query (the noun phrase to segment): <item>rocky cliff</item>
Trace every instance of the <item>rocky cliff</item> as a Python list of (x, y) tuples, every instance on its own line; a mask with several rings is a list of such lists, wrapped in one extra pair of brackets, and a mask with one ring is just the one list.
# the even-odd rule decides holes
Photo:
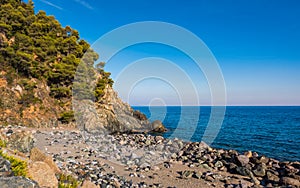
[[(111, 86), (106, 85), (103, 96), (102, 96), (100, 101), (82, 100), (65, 100), (63, 106), (56, 100), (51, 97), (49, 86), (41, 81), (34, 79), (29, 80), (36, 85), (32, 91), (28, 91), (23, 85), (17, 84), (16, 80), (9, 86), (5, 77), (5, 72), (2, 71), (0, 82), (0, 124), (5, 125), (19, 125), (33, 127), (51, 127), (66, 126), (70, 127), (79, 126), (89, 132), (109, 131), (110, 133), (119, 132), (141, 131), (146, 130), (149, 126), (149, 122), (144, 114), (134, 110), (127, 104), (121, 100)], [(76, 121), (72, 121), (65, 123), (61, 121), (63, 112), (70, 112), (70, 111), (74, 112)], [(74, 103), (73, 110), (71, 110), (72, 106), (72, 102)], [(66, 103), (70, 103), (67, 106)]]
[[(67, 126), (84, 128), (90, 132), (95, 132), (107, 130), (111, 133), (116, 132), (127, 132), (135, 130), (140, 130), (149, 124), (146, 117), (142, 114), (133, 110), (129, 105), (122, 102), (112, 88), (113, 81), (110, 77), (110, 73), (104, 71), (104, 67), (105, 63), (101, 62), (94, 66), (98, 59), (99, 55), (91, 49), (89, 44), (81, 38), (80, 40), (79, 32), (69, 26), (64, 27), (56, 20), (54, 16), (48, 16), (44, 11), (34, 12), (32, 0), (25, 3), (24, 1), (0, 1), (0, 4), (0, 106), (0, 125), (19, 125), (33, 127), (48, 127)], [(72, 93), (79, 94), (75, 101), (73, 100)], [(80, 66), (79, 76), (75, 78), (77, 73)], [(83, 81), (88, 79), (92, 81)]]

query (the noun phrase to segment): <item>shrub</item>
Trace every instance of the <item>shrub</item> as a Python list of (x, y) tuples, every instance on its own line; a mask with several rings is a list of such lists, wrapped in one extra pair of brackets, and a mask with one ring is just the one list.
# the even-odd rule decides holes
[(10, 161), (11, 165), (11, 168), (15, 176), (19, 176), (28, 177), (27, 174), (27, 162), (12, 156), (10, 156), (6, 154), (4, 154), (0, 149), (0, 154), (1, 156), (9, 161)]
[(63, 122), (61, 123), (67, 123), (65, 124), (75, 121), (74, 112), (75, 111), (66, 111), (68, 112), (63, 112), (60, 116), (59, 121)]
[(73, 177), (69, 175), (61, 174), (60, 174), (58, 178), (59, 182), (58, 188), (77, 188), (81, 183), (81, 182), (77, 180)]

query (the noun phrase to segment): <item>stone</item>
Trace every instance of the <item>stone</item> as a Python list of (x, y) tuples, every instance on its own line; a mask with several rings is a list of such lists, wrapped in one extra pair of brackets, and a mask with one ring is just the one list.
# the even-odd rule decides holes
[(11, 165), (9, 161), (5, 159), (1, 156), (0, 157), (0, 176), (4, 176), (4, 177), (8, 176), (12, 176), (13, 174), (11, 170)]
[(186, 170), (181, 173), (181, 178), (183, 179), (187, 179), (192, 177), (194, 173), (193, 171)]
[(265, 163), (265, 164), (269, 162), (269, 158), (265, 157), (266, 156), (261, 156), (259, 159), (259, 160), (261, 163)]
[(281, 180), (281, 182), (285, 185), (290, 185), (298, 187), (300, 187), (300, 181), (296, 179), (288, 177), (283, 177)]
[(237, 167), (236, 170), (239, 174), (245, 176), (249, 176), (249, 178), (252, 173), (250, 170), (244, 167)]
[(267, 171), (266, 175), (268, 180), (271, 181), (278, 182), (280, 180), (279, 177), (272, 173), (273, 172)]
[(23, 153), (28, 153), (34, 146), (34, 139), (33, 135), (29, 132), (21, 131), (23, 132), (16, 132), (12, 134), (9, 138), (8, 142), (8, 146), (9, 148), (17, 150)]
[(251, 158), (253, 156), (252, 151), (248, 151), (243, 154), (249, 158)]
[(265, 166), (263, 165), (258, 165), (254, 168), (253, 173), (256, 175), (254, 176), (262, 177), (266, 175), (266, 173)]
[(46, 162), (37, 161), (35, 162), (34, 162), (28, 166), (28, 175), (42, 187), (47, 187), (54, 188), (58, 187), (58, 181), (55, 175), (54, 169), (53, 171)]
[(33, 148), (30, 152), (30, 160), (34, 162), (38, 161), (45, 162), (53, 171), (54, 169), (54, 172), (58, 174), (59, 173), (61, 173), (61, 171), (57, 166), (55, 162), (53, 161), (52, 157), (49, 156), (43, 153), (42, 151), (35, 147), (36, 148)]
[(99, 186), (95, 185), (95, 184), (88, 180), (84, 180), (81, 186), (81, 188), (99, 188)]
[(152, 122), (151, 125), (152, 132), (162, 133), (167, 131), (167, 130), (164, 126), (160, 120), (156, 120)]
[(221, 161), (217, 161), (214, 165), (215, 167), (219, 168), (223, 167), (223, 163)]
[(12, 177), (0, 177), (0, 187), (3, 188), (39, 188), (39, 185), (34, 181), (24, 177), (20, 177), (14, 176)]
[(202, 173), (200, 172), (195, 172), (193, 175), (193, 177), (197, 179), (201, 179), (202, 175)]
[(243, 155), (238, 155), (237, 158), (237, 160), (240, 166), (246, 166), (249, 162), (249, 158), (247, 156)]

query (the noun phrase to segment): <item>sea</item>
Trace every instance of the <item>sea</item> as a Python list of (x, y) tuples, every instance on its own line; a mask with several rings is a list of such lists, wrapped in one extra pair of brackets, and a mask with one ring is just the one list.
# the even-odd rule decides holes
[[(143, 106), (134, 106), (133, 108), (142, 112), (152, 121), (160, 119), (168, 130), (167, 132), (161, 135), (166, 138), (172, 138), (177, 137), (186, 141), (198, 142), (207, 140), (207, 135), (211, 136), (209, 140), (211, 146), (215, 148), (232, 149), (236, 150), (242, 153), (249, 150), (257, 152), (259, 155), (263, 155), (277, 159), (281, 161), (300, 161), (300, 106), (234, 106), (220, 107), (221, 114), (212, 113), (212, 109), (218, 109), (218, 107), (200, 106), (202, 107), (188, 106), (153, 106), (149, 107)], [(207, 128), (209, 131), (210, 134), (206, 134)]]

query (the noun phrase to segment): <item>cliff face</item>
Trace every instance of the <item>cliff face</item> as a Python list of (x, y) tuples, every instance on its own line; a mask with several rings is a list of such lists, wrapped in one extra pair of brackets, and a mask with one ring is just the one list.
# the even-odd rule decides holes
[[(5, 77), (5, 72), (2, 70), (2, 78), (0, 78), (0, 125), (20, 125), (32, 127), (46, 127), (67, 126), (72, 127), (77, 126), (84, 129), (89, 132), (109, 131), (110, 133), (119, 132), (140, 131), (148, 128), (149, 122), (145, 115), (133, 110), (130, 106), (122, 101), (114, 90), (108, 84), (106, 87), (100, 101), (82, 100), (65, 100), (63, 105), (49, 95), (50, 90), (46, 83), (35, 79), (30, 79), (31, 82), (35, 83), (34, 89), (30, 90), (17, 83), (16, 78), (13, 83), (16, 83), (9, 86)], [(76, 121), (73, 121), (66, 123), (60, 121), (62, 114), (65, 112), (71, 111), (71, 105), (72, 101)], [(67, 102), (70, 105), (66, 105)]]
[(76, 122), (80, 129), (84, 129), (89, 132), (93, 133), (98, 132), (108, 131), (110, 133), (121, 132), (142, 131), (146, 131), (149, 126), (149, 122), (145, 115), (139, 112), (132, 109), (129, 105), (125, 103), (119, 98), (117, 94), (111, 87), (107, 85), (104, 91), (104, 94), (100, 101), (95, 103), (89, 100), (83, 100), (79, 101), (73, 100), (73, 109), (75, 112), (75, 116)]
[(60, 113), (65, 110), (53, 98), (49, 96), (49, 87), (44, 83), (40, 81), (35, 79), (31, 79), (30, 82), (34, 83), (34, 88), (30, 89), (27, 88), (22, 85), (17, 83), (17, 79), (15, 77), (12, 84), (8, 85), (6, 77), (6, 73), (2, 70), (0, 77), (0, 125), (20, 125), (34, 127), (53, 127), (57, 126), (61, 124), (58, 120)]

